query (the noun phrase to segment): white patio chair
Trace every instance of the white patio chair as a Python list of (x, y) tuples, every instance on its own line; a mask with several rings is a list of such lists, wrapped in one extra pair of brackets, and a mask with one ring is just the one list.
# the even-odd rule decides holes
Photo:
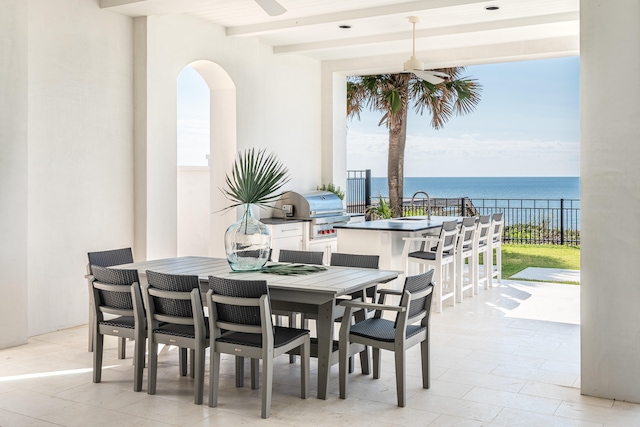
[[(442, 312), (442, 304), (444, 300), (451, 298), (453, 306), (456, 302), (456, 293), (455, 284), (456, 268), (455, 251), (458, 232), (457, 225), (457, 220), (449, 221), (443, 223), (439, 236), (434, 239), (434, 236), (408, 237), (402, 238), (405, 242), (402, 257), (405, 262), (405, 272), (409, 275), (409, 262), (418, 263), (420, 267), (420, 273), (424, 272), (431, 268), (435, 269), (434, 279), (435, 287), (434, 296), (436, 303), (436, 312)], [(412, 244), (417, 242), (421, 244), (419, 250), (415, 251), (411, 251)]]
[[(493, 261), (489, 259), (490, 253), (490, 245), (489, 245), (491, 222), (491, 217), (487, 215), (481, 215), (477, 221), (477, 229), (474, 237), (474, 241), (473, 245), (475, 254), (475, 258), (474, 262), (476, 282), (475, 283), (474, 293), (478, 295), (480, 286), (483, 285), (484, 289), (488, 289), (490, 277), (492, 276), (489, 273)], [(482, 263), (480, 263), (480, 256), (482, 256)]]
[[(491, 237), (489, 240), (490, 245), (491, 275), (490, 285), (493, 286), (493, 278), (495, 277), (498, 284), (501, 284), (502, 274), (502, 235), (504, 224), (503, 213), (495, 213), (492, 215), (491, 230)], [(495, 250), (495, 266), (493, 263), (493, 253)]]
[[(476, 284), (476, 274), (477, 268), (475, 264), (478, 261), (475, 253), (474, 240), (476, 232), (476, 218), (472, 217), (466, 217), (461, 224), (458, 235), (455, 255), (456, 259), (455, 261), (457, 270), (456, 275), (456, 290), (457, 302), (462, 303), (465, 291), (470, 290), (470, 296), (474, 296)], [(468, 262), (467, 274), (465, 276), (465, 264)]]

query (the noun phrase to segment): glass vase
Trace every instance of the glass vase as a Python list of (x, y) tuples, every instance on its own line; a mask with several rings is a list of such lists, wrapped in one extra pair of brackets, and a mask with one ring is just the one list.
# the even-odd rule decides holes
[(252, 271), (259, 270), (265, 265), (269, 258), (271, 241), (269, 228), (254, 217), (252, 205), (247, 204), (243, 206), (243, 214), (240, 219), (228, 227), (225, 233), (225, 249), (228, 262), (233, 271)]

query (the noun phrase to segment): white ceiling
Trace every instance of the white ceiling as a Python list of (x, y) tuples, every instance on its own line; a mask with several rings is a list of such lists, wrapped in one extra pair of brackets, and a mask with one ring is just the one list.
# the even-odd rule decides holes
[[(420, 17), (421, 21), (416, 28), (418, 57), (431, 67), (462, 65), (475, 62), (462, 54), (470, 49), (484, 49), (491, 52), (484, 61), (524, 59), (578, 54), (579, 38), (579, 0), (293, 0), (277, 0), (287, 11), (280, 16), (271, 17), (253, 0), (101, 0), (101, 8), (131, 16), (185, 14), (225, 27), (227, 37), (259, 37), (262, 42), (273, 47), (274, 54), (300, 54), (323, 61), (357, 61), (375, 64), (378, 69), (401, 67), (401, 61), (411, 55), (411, 26), (406, 18), (413, 15)], [(456, 52), (459, 63), (451, 63), (452, 59), (445, 60), (446, 52)], [(500, 6), (499, 10), (487, 11), (485, 6)], [(340, 29), (339, 25), (350, 25), (351, 29)]]

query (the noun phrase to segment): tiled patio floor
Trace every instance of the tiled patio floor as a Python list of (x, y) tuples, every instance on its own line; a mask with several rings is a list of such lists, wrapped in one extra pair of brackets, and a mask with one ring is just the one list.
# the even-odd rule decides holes
[(579, 343), (579, 286), (505, 280), (502, 285), (486, 290), (454, 307), (447, 304), (441, 314), (432, 313), (432, 386), (428, 391), (421, 388), (418, 347), (409, 350), (409, 372), (407, 380), (408, 407), (398, 408), (396, 402), (393, 356), (383, 351), (383, 374), (379, 381), (356, 373), (350, 375), (350, 394), (345, 401), (338, 398), (337, 366), (333, 367), (329, 400), (316, 400), (315, 361), (312, 361), (312, 397), (304, 401), (299, 398), (299, 365), (289, 365), (287, 357), (277, 358), (271, 418), (260, 420), (260, 391), (235, 387), (231, 359), (225, 359), (218, 408), (192, 404), (193, 380), (178, 376), (176, 349), (166, 349), (161, 353), (157, 395), (146, 395), (146, 371), (143, 392), (132, 392), (131, 342), (126, 361), (116, 360), (116, 341), (108, 336), (102, 384), (91, 383), (91, 354), (86, 351), (86, 327), (79, 327), (31, 338), (28, 345), (0, 351), (0, 426), (138, 426), (267, 425), (446, 426), (640, 426), (640, 405), (590, 397), (580, 396)]

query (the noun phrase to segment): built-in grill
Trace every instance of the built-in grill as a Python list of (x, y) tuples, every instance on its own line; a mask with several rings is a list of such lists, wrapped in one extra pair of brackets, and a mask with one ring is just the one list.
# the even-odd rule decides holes
[(333, 193), (324, 191), (315, 191), (300, 193), (290, 191), (283, 194), (282, 198), (277, 201), (274, 216), (306, 220), (310, 221), (309, 230), (309, 239), (314, 239), (336, 237), (335, 225), (340, 225), (345, 224), (350, 221), (350, 216), (346, 214), (346, 210), (343, 206), (342, 200)]

